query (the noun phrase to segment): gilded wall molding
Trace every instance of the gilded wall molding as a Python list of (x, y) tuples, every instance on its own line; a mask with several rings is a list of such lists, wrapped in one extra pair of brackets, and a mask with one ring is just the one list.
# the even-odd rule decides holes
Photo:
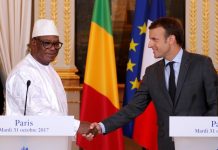
[(189, 38), (190, 46), (189, 50), (194, 53), (195, 53), (197, 48), (196, 45), (196, 40), (197, 42), (196, 38), (197, 34), (196, 36), (197, 30), (197, 14), (196, 16), (197, 12), (197, 2), (196, 0), (192, 0), (190, 1), (189, 14), (189, 23), (190, 29), (189, 34), (190, 32)]
[(71, 36), (70, 38), (71, 30), (71, 7), (70, 0), (64, 0), (64, 60), (66, 65), (69, 65), (71, 60), (70, 49), (71, 51)]
[[(210, 57), (211, 58), (216, 69), (217, 72), (218, 70), (218, 0), (187, 0), (186, 3), (186, 16), (185, 14), (186, 20), (186, 27), (185, 25), (186, 32), (185, 37), (186, 35), (186, 49), (190, 51), (190, 47), (193, 47), (191, 38), (193, 37), (193, 28), (196, 29), (196, 38), (195, 36), (196, 42), (196, 49), (195, 53), (197, 53), (205, 55)], [(190, 23), (193, 19), (194, 13), (196, 13), (196, 22), (194, 23)]]
[(79, 79), (79, 76), (75, 74), (78, 72), (78, 69), (73, 69), (75, 68), (71, 69), (55, 69), (56, 71), (62, 79)]
[(46, 17), (45, 13), (46, 15), (45, 10), (46, 10), (45, 7), (45, 0), (39, 0), (39, 16), (38, 14), (40, 20), (41, 19)]
[(217, 65), (218, 63), (218, 1), (216, 0), (215, 5), (215, 61)]
[(209, 1), (207, 0), (203, 0), (202, 3), (202, 11), (203, 9), (202, 14), (202, 42), (203, 54), (207, 56), (208, 56), (209, 52), (209, 18), (210, 20), (209, 13)]
[(51, 0), (51, 15), (52, 21), (53, 19), (57, 27), (58, 22), (57, 11), (57, 0)]
[[(51, 19), (54, 20), (56, 26), (58, 26), (58, 18), (57, 15), (58, 17), (57, 9), (58, 11), (57, 6), (57, 0), (51, 0)], [(57, 58), (55, 58), (55, 59), (52, 63), (53, 65), (57, 64)]]

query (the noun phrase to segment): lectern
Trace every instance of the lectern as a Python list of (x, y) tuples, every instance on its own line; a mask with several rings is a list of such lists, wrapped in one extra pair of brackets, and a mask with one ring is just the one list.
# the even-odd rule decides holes
[(175, 143), (175, 149), (178, 150), (218, 150), (218, 117), (170, 117), (169, 135), (172, 137)]
[(30, 116), (2, 116), (0, 119), (0, 149), (3, 150), (71, 150), (72, 137), (75, 136), (76, 132), (75, 123), (74, 125), (75, 120), (73, 116), (54, 116), (50, 117)]

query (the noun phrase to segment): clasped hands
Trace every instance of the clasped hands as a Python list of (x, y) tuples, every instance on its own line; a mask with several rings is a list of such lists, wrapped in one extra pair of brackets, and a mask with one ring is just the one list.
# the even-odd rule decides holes
[(80, 134), (82, 134), (82, 136), (86, 138), (86, 139), (90, 141), (93, 140), (94, 137), (99, 134), (102, 134), (102, 130), (99, 124), (95, 122), (93, 123), (82, 121), (81, 120), (79, 128), (77, 132)]

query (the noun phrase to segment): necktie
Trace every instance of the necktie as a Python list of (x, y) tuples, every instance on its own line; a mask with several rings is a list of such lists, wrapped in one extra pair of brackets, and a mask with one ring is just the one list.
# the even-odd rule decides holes
[(176, 62), (171, 61), (173, 62), (169, 62), (168, 65), (170, 66), (170, 70), (169, 83), (169, 94), (173, 103), (174, 103), (175, 96), (176, 92), (175, 77), (174, 69), (173, 68), (173, 64)]

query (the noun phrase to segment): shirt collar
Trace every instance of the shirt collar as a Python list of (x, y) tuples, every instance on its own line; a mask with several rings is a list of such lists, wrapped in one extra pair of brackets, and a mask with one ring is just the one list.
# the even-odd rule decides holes
[[(181, 48), (177, 54), (172, 61), (174, 61), (176, 63), (181, 63), (183, 53), (183, 49)], [(164, 59), (165, 61), (165, 65), (167, 65), (170, 61), (166, 59)]]

